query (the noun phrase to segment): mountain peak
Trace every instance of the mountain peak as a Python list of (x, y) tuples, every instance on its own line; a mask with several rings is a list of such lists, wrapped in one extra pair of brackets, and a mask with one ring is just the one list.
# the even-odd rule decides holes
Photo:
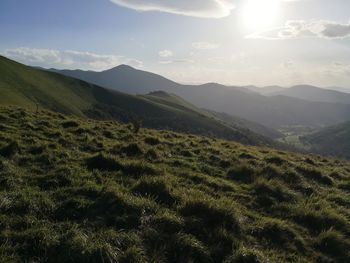
[(119, 65), (110, 69), (109, 69), (105, 71), (109, 71), (124, 70), (136, 70), (136, 69), (130, 66), (125, 64), (120, 64), (122, 65)]

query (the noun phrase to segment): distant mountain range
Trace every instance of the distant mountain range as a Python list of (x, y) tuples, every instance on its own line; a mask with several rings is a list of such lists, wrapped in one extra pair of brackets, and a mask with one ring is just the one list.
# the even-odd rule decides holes
[[(322, 127), (336, 124), (350, 120), (350, 105), (345, 104), (331, 98), (318, 101), (310, 101), (312, 94), (302, 98), (290, 95), (291, 96), (282, 95), (283, 92), (288, 92), (289, 89), (280, 88), (276, 85), (266, 89), (279, 93), (272, 96), (264, 96), (260, 94), (248, 87), (225, 86), (215, 83), (209, 83), (202, 85), (182, 85), (167, 79), (159, 75), (135, 69), (128, 66), (123, 65), (102, 72), (98, 72), (75, 70), (51, 70), (68, 76), (80, 79), (108, 88), (124, 92), (135, 94), (146, 94), (153, 91), (158, 90), (169, 92), (180, 96), (196, 106), (200, 108), (205, 108), (218, 112), (222, 112), (255, 122), (274, 128), (279, 128), (287, 126), (300, 125), (314, 127)], [(323, 90), (316, 89), (317, 93), (323, 94)]]
[[(228, 122), (204, 110), (198, 108), (179, 97), (165, 92), (156, 92), (146, 95), (131, 95), (111, 90), (80, 80), (58, 74), (29, 67), (0, 56), (0, 105), (15, 105), (33, 109), (37, 107), (74, 115), (104, 120), (115, 120), (126, 122), (141, 121), (143, 126), (152, 128), (172, 130), (229, 139), (248, 144), (259, 145), (275, 145), (273, 140), (251, 131), (240, 123)], [(132, 69), (124, 66), (119, 69), (128, 71)]]
[(285, 90), (286, 88), (279, 86), (267, 86), (263, 87), (251, 86), (246, 86), (242, 88), (245, 88), (247, 90), (258, 93), (262, 95), (267, 95), (278, 92)]
[[(294, 97), (293, 94), (292, 90), (296, 90), (300, 89), (302, 92), (304, 88), (306, 92), (307, 92), (313, 89), (316, 93), (315, 95), (320, 92), (321, 94), (324, 93), (335, 91), (335, 94), (339, 93), (339, 92), (347, 95), (350, 94), (350, 89), (346, 88), (338, 87), (333, 86), (335, 87), (322, 88), (310, 85), (296, 85), (291, 87), (271, 86), (267, 86), (259, 87), (251, 85), (249, 86), (243, 86), (242, 85), (241, 90), (246, 90), (268, 96), (275, 95), (280, 94), (278, 95), (282, 95), (286, 94), (287, 95), (290, 91), (290, 96)], [(307, 97), (303, 97), (303, 94), (296, 94), (295, 97), (303, 99), (307, 99)], [(334, 93), (328, 93), (332, 95)], [(325, 101), (328, 102), (328, 100)]]
[(344, 104), (350, 104), (350, 93), (345, 93), (333, 90), (320, 88), (314, 86), (306, 85), (295, 86), (290, 88), (278, 90), (274, 92), (267, 93), (265, 94), (271, 96), (282, 95), (302, 99), (310, 101), (319, 102), (339, 103)]

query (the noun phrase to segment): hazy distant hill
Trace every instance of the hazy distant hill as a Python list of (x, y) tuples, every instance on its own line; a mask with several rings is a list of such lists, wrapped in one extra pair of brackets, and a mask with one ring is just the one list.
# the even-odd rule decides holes
[(326, 154), (344, 158), (350, 159), (350, 122), (349, 122), (331, 127), (326, 128), (322, 130), (307, 136), (300, 138), (305, 143), (310, 147), (312, 151), (317, 152), (322, 154)]
[(150, 99), (155, 102), (159, 102), (163, 105), (167, 105), (180, 109), (192, 110), (197, 113), (205, 115), (220, 120), (229, 125), (246, 133), (253, 132), (264, 136), (273, 139), (277, 139), (284, 136), (276, 130), (269, 128), (258, 123), (253, 122), (231, 115), (224, 113), (220, 113), (213, 111), (205, 109), (200, 109), (189, 103), (180, 97), (173, 94), (170, 94), (163, 91), (156, 91), (148, 94), (143, 97)]
[(164, 99), (155, 100), (155, 96), (136, 96), (110, 90), (79, 80), (57, 74), (28, 67), (0, 56), (0, 105), (15, 105), (33, 109), (37, 107), (44, 108), (67, 114), (71, 114), (83, 117), (91, 117), (97, 119), (113, 119), (125, 122), (140, 121), (147, 127), (172, 130), (219, 137), (238, 141), (249, 144), (260, 144), (269, 145), (273, 144), (272, 140), (249, 131), (228, 125), (220, 120), (204, 114), (193, 106), (180, 98), (175, 99), (170, 103)]
[(262, 95), (268, 95), (268, 94), (280, 92), (285, 90), (286, 88), (279, 86), (269, 86), (261, 87), (251, 86), (247, 86), (243, 88), (245, 88), (251, 91), (258, 93)]
[(222, 120), (234, 126), (241, 127), (239, 128), (245, 127), (245, 128), (269, 138), (276, 139), (283, 137), (284, 135), (276, 130), (262, 125), (258, 123), (254, 122), (244, 119), (231, 115), (225, 113), (221, 113), (212, 111), (209, 111), (209, 113)]
[(141, 93), (145, 94), (153, 91), (160, 90), (173, 93), (182, 97), (198, 107), (205, 108), (219, 112), (223, 112), (256, 122), (268, 126), (276, 128), (292, 125), (300, 125), (316, 127), (333, 125), (350, 120), (350, 105), (343, 105), (335, 103), (315, 102), (293, 98), (286, 96), (274, 96), (268, 97), (252, 92), (243, 91), (241, 87), (229, 87), (214, 83), (210, 83), (202, 85), (181, 85), (156, 74), (134, 69), (127, 66), (120, 66), (110, 70), (99, 72), (66, 70), (62, 71), (54, 71), (70, 76), (82, 79), (109, 88), (130, 93)]
[(325, 88), (328, 89), (337, 91), (345, 93), (350, 93), (350, 88), (340, 87), (334, 86), (329, 87)]
[(236, 135), (242, 142), (255, 139), (253, 140), (263, 145), (277, 146), (277, 143), (272, 141), (271, 139), (276, 139), (282, 137), (283, 135), (277, 131), (266, 127), (265, 126), (223, 113), (218, 113), (204, 109), (200, 109), (189, 103), (180, 97), (176, 95), (167, 93), (163, 91), (155, 91), (157, 92), (152, 92), (146, 95), (141, 96), (153, 102), (158, 104), (162, 107), (166, 107), (170, 110), (174, 112), (179, 111), (190, 116), (194, 118), (199, 115), (199, 116), (206, 117), (217, 122), (219, 122), (226, 126), (228, 126), (237, 131)]
[(277, 95), (281, 95), (308, 100), (308, 101), (337, 103), (350, 104), (350, 93), (345, 93), (334, 90), (325, 89), (313, 86), (307, 85), (301, 85), (295, 86), (290, 88), (281, 90), (267, 94), (270, 96)]

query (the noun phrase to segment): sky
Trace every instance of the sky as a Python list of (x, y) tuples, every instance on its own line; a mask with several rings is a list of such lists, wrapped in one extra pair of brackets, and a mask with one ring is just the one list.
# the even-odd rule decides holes
[(195, 84), (213, 82), (231, 85), (256, 85), (260, 86), (273, 85), (289, 86), (299, 84), (308, 84), (326, 87), (342, 87), (350, 89), (350, 0), (59, 0), (0, 0), (0, 54), (28, 65), (64, 69), (105, 70), (121, 64), (127, 64), (136, 68), (157, 73), (181, 83)]

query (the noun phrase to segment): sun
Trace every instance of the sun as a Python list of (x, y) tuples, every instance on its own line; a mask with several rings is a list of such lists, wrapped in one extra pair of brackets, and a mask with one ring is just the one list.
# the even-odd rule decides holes
[(244, 23), (245, 27), (250, 30), (259, 30), (267, 28), (272, 26), (278, 17), (279, 13), (280, 1), (278, 0), (247, 0), (243, 8), (242, 16)]

